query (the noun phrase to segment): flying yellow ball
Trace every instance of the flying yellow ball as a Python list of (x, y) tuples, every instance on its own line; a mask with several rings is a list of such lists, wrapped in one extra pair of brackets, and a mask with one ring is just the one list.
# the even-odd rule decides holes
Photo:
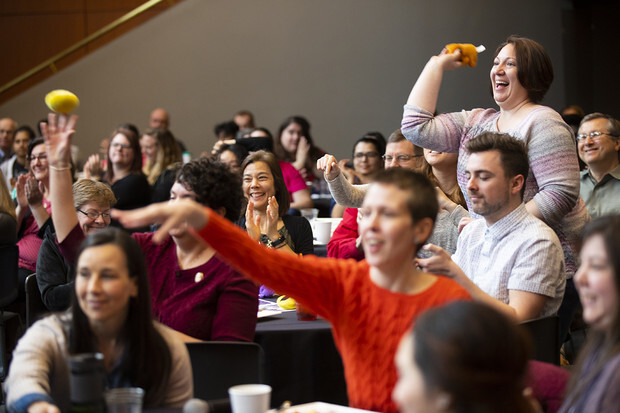
[(49, 109), (56, 113), (67, 114), (71, 112), (79, 106), (79, 100), (76, 95), (69, 91), (60, 89), (49, 92), (45, 97), (45, 102)]

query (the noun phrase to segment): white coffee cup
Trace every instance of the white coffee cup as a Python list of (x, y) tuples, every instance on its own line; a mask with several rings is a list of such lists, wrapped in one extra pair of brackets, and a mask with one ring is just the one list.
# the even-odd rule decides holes
[(270, 386), (262, 384), (243, 384), (230, 387), (228, 391), (231, 403), (232, 413), (264, 413), (269, 410), (271, 393), (272, 390)]
[(327, 244), (331, 237), (331, 221), (321, 221), (319, 220), (314, 222), (314, 233), (317, 240), (320, 244)]

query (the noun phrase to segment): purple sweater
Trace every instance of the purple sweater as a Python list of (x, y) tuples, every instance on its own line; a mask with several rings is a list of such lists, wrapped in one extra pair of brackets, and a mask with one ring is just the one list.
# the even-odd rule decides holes
[[(135, 233), (131, 235), (137, 241), (144, 253), (150, 278), (150, 285), (153, 315), (154, 319), (171, 328), (193, 337), (203, 340), (236, 341), (253, 341), (257, 318), (258, 302), (258, 287), (226, 264), (216, 255), (203, 264), (195, 268), (183, 270), (179, 268), (176, 252), (176, 245), (171, 236), (158, 246), (152, 242), (153, 233)], [(61, 251), (68, 260), (74, 259), (78, 248), (85, 236), (77, 224), (70, 234), (60, 245)], [(196, 274), (203, 273), (202, 277)]]
[[(579, 171), (573, 135), (569, 127), (561, 118), (558, 113), (547, 107), (541, 106), (534, 109), (515, 127), (505, 132), (527, 144), (530, 170), (525, 186), (524, 203), (533, 199), (543, 216), (546, 223), (556, 232), (564, 250), (567, 278), (571, 278), (576, 270), (575, 253), (582, 229), (589, 218), (584, 202), (579, 197)], [(402, 133), (408, 140), (421, 147), (445, 152), (458, 153), (457, 180), (464, 195), (472, 217), (480, 217), (472, 211), (471, 202), (466, 191), (467, 181), (465, 173), (468, 156), (465, 146), (469, 140), (486, 131), (498, 132), (497, 123), (500, 113), (493, 109), (479, 109), (443, 114), (436, 116), (418, 107), (405, 104), (402, 125)]]

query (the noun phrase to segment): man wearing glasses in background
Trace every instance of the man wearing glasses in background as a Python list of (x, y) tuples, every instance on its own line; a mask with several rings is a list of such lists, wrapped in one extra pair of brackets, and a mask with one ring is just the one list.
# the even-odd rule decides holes
[(577, 136), (579, 158), (589, 167), (581, 173), (580, 195), (585, 202), (587, 210), (593, 218), (616, 213), (620, 213), (620, 122), (608, 115), (600, 113), (593, 113), (584, 117), (580, 124)]

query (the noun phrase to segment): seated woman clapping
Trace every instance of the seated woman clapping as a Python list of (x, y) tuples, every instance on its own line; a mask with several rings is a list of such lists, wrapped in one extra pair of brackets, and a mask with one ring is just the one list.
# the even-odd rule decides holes
[[(252, 341), (256, 324), (256, 314), (258, 306), (258, 287), (243, 277), (222, 260), (211, 246), (197, 240), (184, 228), (178, 228), (170, 233), (164, 243), (157, 245), (152, 242), (153, 233), (135, 233), (131, 236), (137, 240), (146, 258), (149, 274), (153, 314), (155, 319), (179, 332), (184, 340), (221, 340)], [(52, 207), (57, 215), (54, 220), (59, 249), (68, 262), (75, 262), (76, 251), (85, 234), (78, 224), (78, 216), (74, 207), (66, 200), (71, 199), (71, 185), (69, 173), (62, 167), (68, 159), (72, 130), (77, 118), (72, 117), (67, 124), (66, 118), (49, 115), (49, 128), (44, 131), (53, 172), (50, 178)], [(242, 197), (240, 179), (223, 164), (207, 159), (201, 159), (186, 164), (178, 171), (169, 202), (173, 204), (181, 199), (189, 198), (211, 207), (231, 221), (237, 219), (240, 213)]]
[(438, 208), (433, 185), (421, 174), (395, 167), (380, 174), (372, 185), (363, 204), (364, 217), (359, 224), (366, 260), (361, 262), (306, 256), (301, 257), (262, 246), (213, 211), (193, 202), (187, 201), (172, 205), (160, 203), (135, 211), (112, 211), (124, 225), (138, 226), (154, 222), (163, 224), (154, 236), (154, 241), (164, 241), (167, 232), (188, 224), (198, 231), (195, 235), (212, 245), (222, 257), (248, 276), (295, 299), (331, 323), (336, 344), (342, 356), (350, 404), (355, 407), (384, 412), (397, 412), (396, 406), (391, 400), (390, 393), (396, 381), (396, 373), (393, 362), (399, 340), (417, 316), (428, 309), (459, 299), (469, 299), (469, 294), (452, 280), (419, 271), (413, 264), (416, 252), (430, 235)]
[(29, 328), (14, 352), (9, 375), (5, 384), (8, 410), (17, 413), (58, 413), (70, 410), (70, 394), (68, 357), (75, 354), (99, 352), (103, 354), (107, 387), (142, 387), (145, 391), (144, 407), (181, 407), (193, 395), (192, 372), (186, 347), (171, 329), (152, 321), (147, 273), (143, 255), (136, 242), (120, 229), (108, 228), (90, 234), (78, 252), (77, 271), (72, 310), (62, 314), (52, 315), (39, 321)]
[[(242, 182), (244, 195), (248, 203), (245, 216), (240, 221), (240, 226), (245, 227), (252, 238), (268, 246), (294, 254), (314, 254), (313, 235), (309, 222), (305, 218), (286, 214), (289, 208), (289, 197), (277, 159), (271, 152), (259, 151), (248, 156), (242, 164)], [(261, 286), (260, 296), (268, 296), (274, 293), (270, 290)]]

